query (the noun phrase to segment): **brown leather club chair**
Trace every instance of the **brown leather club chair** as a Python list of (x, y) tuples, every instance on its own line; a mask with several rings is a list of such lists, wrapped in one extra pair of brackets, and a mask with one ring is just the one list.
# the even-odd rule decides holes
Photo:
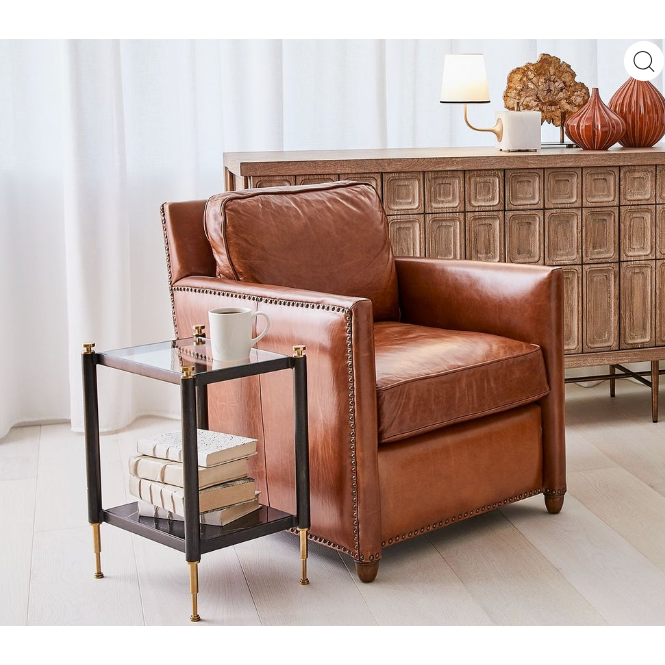
[[(208, 200), (163, 204), (162, 211), (175, 330), (178, 337), (190, 337), (195, 324), (206, 324), (209, 308), (245, 305), (268, 313), (272, 325), (259, 348), (291, 355), (293, 344), (307, 345), (311, 489), (311, 539), (351, 556), (361, 581), (374, 580), (384, 547), (542, 492), (548, 512), (559, 513), (565, 495), (564, 378), (562, 332), (562, 274), (559, 268), (456, 260), (393, 258), (387, 220), (376, 190), (365, 184), (342, 181), (328, 184), (226, 192)], [(262, 502), (291, 513), (295, 511), (291, 376), (281, 372), (213, 385), (209, 392), (210, 428), (258, 438), (258, 453), (252, 460)]]

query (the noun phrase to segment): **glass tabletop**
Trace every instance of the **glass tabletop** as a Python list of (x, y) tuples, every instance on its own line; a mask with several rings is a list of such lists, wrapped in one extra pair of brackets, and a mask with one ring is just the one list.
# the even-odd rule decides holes
[(197, 376), (209, 374), (208, 379), (220, 380), (270, 371), (269, 368), (278, 369), (290, 367), (291, 357), (259, 349), (252, 349), (247, 360), (233, 363), (213, 360), (210, 341), (204, 338), (186, 338), (101, 352), (97, 353), (98, 363), (115, 368), (172, 382), (179, 382), (186, 368), (192, 368), (193, 374)]

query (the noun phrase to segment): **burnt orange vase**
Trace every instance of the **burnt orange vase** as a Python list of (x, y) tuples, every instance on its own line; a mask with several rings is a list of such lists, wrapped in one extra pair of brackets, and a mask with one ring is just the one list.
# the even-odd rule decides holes
[(608, 104), (609, 108), (620, 116), (626, 122), (626, 132), (619, 141), (624, 147), (651, 147), (665, 135), (665, 99), (658, 89), (649, 81), (641, 81), (631, 77), (615, 92)]
[(565, 131), (568, 137), (583, 149), (590, 150), (606, 150), (617, 142), (624, 135), (626, 128), (626, 124), (622, 118), (601, 101), (597, 88), (592, 88), (591, 96), (587, 104), (570, 116), (565, 123)]

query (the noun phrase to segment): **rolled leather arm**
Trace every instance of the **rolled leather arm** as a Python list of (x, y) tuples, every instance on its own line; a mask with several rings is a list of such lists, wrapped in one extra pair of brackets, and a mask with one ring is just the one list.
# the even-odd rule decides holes
[(450, 329), (467, 330), (493, 334), (539, 345), (542, 350), (547, 371), (550, 393), (540, 401), (543, 417), (544, 465), (544, 490), (546, 494), (564, 494), (566, 489), (565, 468), (565, 428), (564, 405), (565, 393), (563, 351), (563, 275), (560, 268), (543, 266), (480, 262), (464, 260), (444, 260), (413, 258), (397, 258), (397, 268), (402, 319), (413, 324)]
[[(370, 562), (380, 558), (380, 513), (378, 475), (377, 422), (372, 303), (367, 299), (332, 295), (283, 287), (268, 286), (208, 277), (186, 277), (173, 284), (173, 294), (176, 331), (183, 337), (191, 335), (192, 325), (207, 323), (207, 311), (213, 307), (244, 306), (264, 311), (270, 319), (270, 330), (258, 345), (265, 350), (291, 355), (295, 344), (306, 344), (308, 388), (312, 533), (359, 561)], [(260, 376), (261, 396), (260, 406), (265, 444), (265, 453), (270, 505), (290, 512), (295, 511), (293, 447), (292, 377), (285, 371)]]

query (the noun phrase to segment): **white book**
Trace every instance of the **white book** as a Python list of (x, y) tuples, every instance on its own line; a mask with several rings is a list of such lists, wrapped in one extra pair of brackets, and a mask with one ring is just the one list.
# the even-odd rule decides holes
[[(199, 490), (199, 512), (201, 513), (222, 508), (254, 499), (256, 489), (254, 479), (246, 477)], [(140, 478), (129, 475), (129, 492), (133, 496), (177, 514), (184, 515), (184, 488), (178, 487)]]
[[(198, 466), (208, 467), (256, 454), (256, 439), (206, 430), (197, 429)], [(176, 462), (182, 462), (182, 437), (181, 430), (164, 433), (153, 437), (140, 439), (137, 443), (136, 451), (140, 454)]]
[[(131, 475), (148, 480), (152, 480), (166, 484), (180, 487), (184, 487), (184, 468), (182, 462), (174, 462), (145, 455), (139, 455), (129, 458), (129, 471)], [(198, 467), (198, 483), (200, 489), (248, 476), (248, 465), (247, 458), (241, 458), (210, 467)]]
[[(199, 515), (199, 523), (204, 524), (218, 526), (225, 526), (231, 522), (256, 511), (262, 506), (258, 501), (259, 492), (256, 490), (256, 498), (245, 502), (240, 503), (220, 509), (206, 512)], [(160, 507), (139, 499), (138, 502), (138, 511), (140, 516), (177, 521), (184, 521), (184, 517)]]

